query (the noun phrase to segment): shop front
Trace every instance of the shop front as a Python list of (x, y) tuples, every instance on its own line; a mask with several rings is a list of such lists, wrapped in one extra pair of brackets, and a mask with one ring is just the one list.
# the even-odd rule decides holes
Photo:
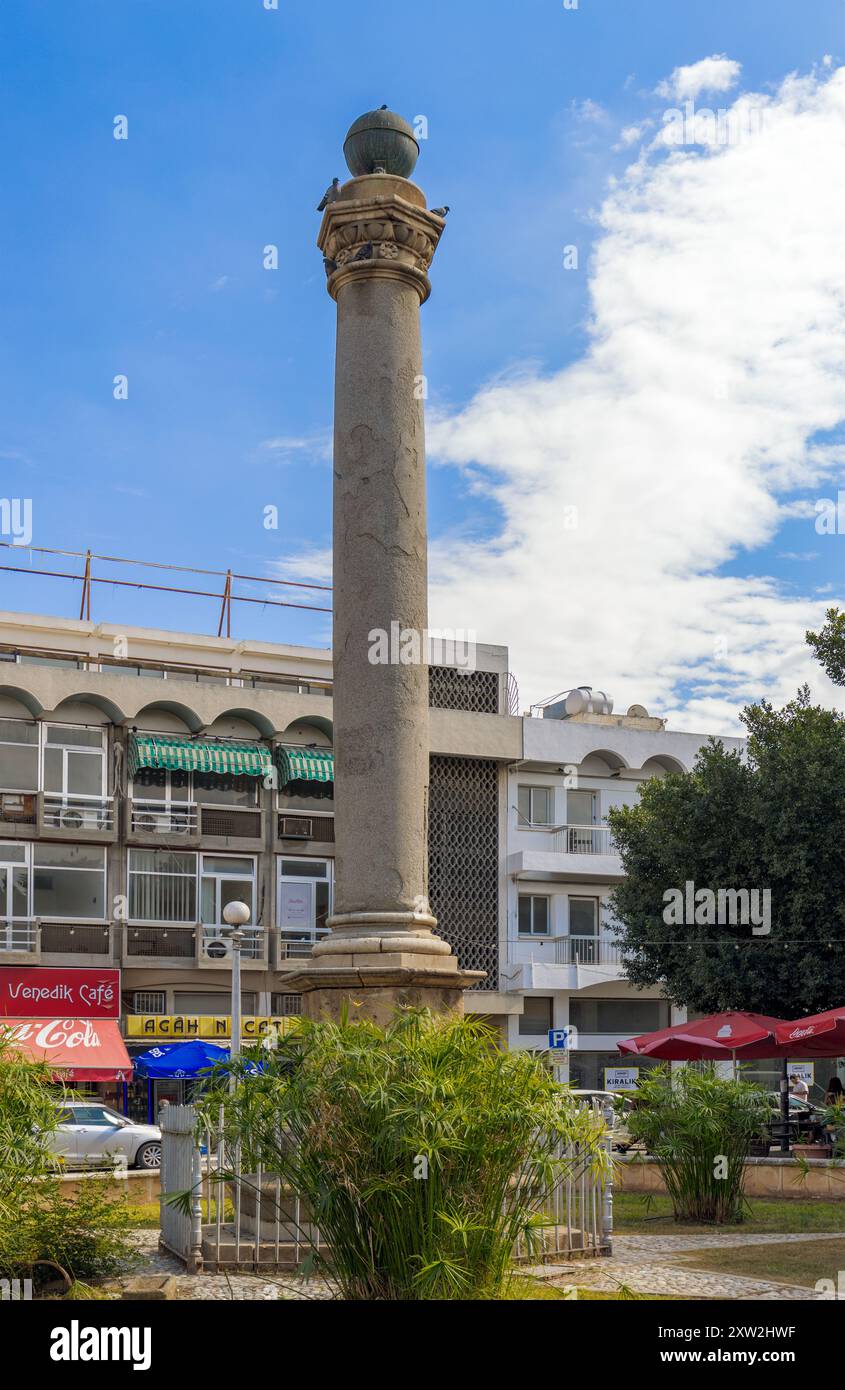
[(0, 1027), (6, 1040), (28, 1058), (49, 1063), (56, 1077), (71, 1089), (92, 1093), (122, 1111), (127, 1087), (132, 1077), (132, 1065), (119, 1028), (120, 992), (120, 971), (81, 968), (1, 967), (0, 972)]
[[(158, 1050), (163, 1059), (176, 1047), (193, 1041), (216, 1045), (216, 1049), (228, 1048), (231, 1036), (231, 1019), (229, 1015), (163, 1015), (129, 1015), (125, 1021), (126, 1045), (133, 1065), (136, 1058)], [(200, 1083), (195, 1075), (165, 1075), (165, 1068), (152, 1073), (137, 1071), (126, 1091), (125, 1113), (138, 1123), (156, 1123), (163, 1105), (189, 1103)], [(296, 1018), (289, 1016), (268, 1016), (246, 1015), (241, 1020), (241, 1047), (246, 1048), (286, 1033), (296, 1024)]]

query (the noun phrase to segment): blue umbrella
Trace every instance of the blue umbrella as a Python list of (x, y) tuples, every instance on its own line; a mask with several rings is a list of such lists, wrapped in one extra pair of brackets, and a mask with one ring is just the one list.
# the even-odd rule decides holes
[(218, 1064), (229, 1060), (229, 1050), (197, 1039), (180, 1044), (164, 1047), (156, 1047), (135, 1058), (133, 1064), (138, 1074), (151, 1078), (195, 1078), (202, 1074), (207, 1074)]

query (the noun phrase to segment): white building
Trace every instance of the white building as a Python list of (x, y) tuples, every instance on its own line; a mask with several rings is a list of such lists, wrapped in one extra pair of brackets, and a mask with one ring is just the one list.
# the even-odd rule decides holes
[[(607, 822), (609, 808), (635, 803), (643, 780), (690, 769), (709, 735), (666, 731), (664, 719), (650, 717), (642, 706), (632, 706), (626, 715), (612, 714), (612, 702), (584, 688), (536, 708), (535, 716), (523, 719), (523, 758), (509, 770), (507, 793), (507, 942), (501, 953), (500, 980), (503, 992), (522, 997), (522, 1011), (510, 1014), (506, 1022), (510, 1047), (546, 1048), (548, 1029), (575, 1028), (574, 1050), (561, 1054), (560, 1076), (578, 1088), (605, 1088), (606, 1070), (625, 1066), (616, 1049), (619, 1039), (684, 1020), (683, 1012), (673, 1013), (658, 989), (639, 989), (625, 982), (619, 962), (619, 948), (611, 932), (607, 898), (624, 874)], [(724, 738), (726, 748), (742, 748), (743, 739)]]

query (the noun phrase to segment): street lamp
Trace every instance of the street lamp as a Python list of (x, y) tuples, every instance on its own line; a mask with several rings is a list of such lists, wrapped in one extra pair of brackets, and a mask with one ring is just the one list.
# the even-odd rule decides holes
[[(223, 908), (223, 919), (231, 929), (230, 938), (232, 945), (231, 1030), (230, 1049), (230, 1065), (234, 1063), (240, 1053), (241, 1033), (241, 948), (245, 938), (241, 928), (251, 921), (251, 908), (245, 903), (237, 900), (229, 903)], [(230, 1082), (233, 1090), (235, 1085), (235, 1071), (232, 1065), (230, 1075)]]

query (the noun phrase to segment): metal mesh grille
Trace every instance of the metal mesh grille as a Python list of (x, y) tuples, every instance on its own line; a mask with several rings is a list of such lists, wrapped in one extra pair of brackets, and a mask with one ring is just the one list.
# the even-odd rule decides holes
[(43, 923), (41, 930), (41, 949), (43, 953), (56, 953), (80, 955), (109, 955), (111, 950), (109, 929), (101, 926), (72, 926), (63, 924)]
[(219, 836), (231, 838), (260, 838), (262, 833), (261, 810), (247, 811), (235, 809), (202, 806), (202, 832), (204, 836)]
[(431, 707), (489, 713), (499, 713), (499, 676), (497, 672), (481, 671), (465, 671), (459, 668), (432, 665), (429, 669), (429, 703)]
[(462, 968), (486, 970), (488, 979), (475, 988), (498, 989), (498, 765), (492, 760), (432, 757), (430, 769), (429, 866), (429, 892), (433, 912), (438, 920), (438, 932), (453, 947)]

